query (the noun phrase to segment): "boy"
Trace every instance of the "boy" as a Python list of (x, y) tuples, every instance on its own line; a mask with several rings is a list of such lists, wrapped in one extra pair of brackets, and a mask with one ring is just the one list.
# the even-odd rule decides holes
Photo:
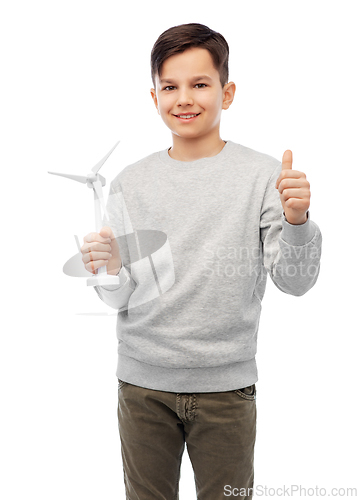
[(170, 28), (160, 36), (152, 49), (151, 60), (153, 86), (151, 95), (158, 112), (172, 134), (173, 144), (169, 149), (155, 153), (124, 169), (112, 182), (108, 204), (109, 222), (100, 232), (86, 235), (82, 249), (84, 266), (93, 273), (105, 264), (110, 274), (120, 274), (120, 286), (95, 287), (102, 300), (118, 310), (118, 418), (127, 499), (162, 500), (177, 499), (181, 459), (185, 444), (194, 470), (197, 498), (201, 500), (218, 500), (232, 495), (250, 499), (253, 493), (257, 369), (255, 361), (258, 325), (268, 272), (276, 286), (285, 293), (301, 296), (315, 284), (319, 271), (322, 237), (319, 229), (309, 216), (310, 187), (304, 173), (292, 169), (292, 153), (286, 150), (281, 163), (272, 157), (221, 138), (219, 133), (221, 110), (230, 108), (235, 92), (235, 84), (228, 81), (228, 46), (223, 36), (200, 24), (189, 24)]

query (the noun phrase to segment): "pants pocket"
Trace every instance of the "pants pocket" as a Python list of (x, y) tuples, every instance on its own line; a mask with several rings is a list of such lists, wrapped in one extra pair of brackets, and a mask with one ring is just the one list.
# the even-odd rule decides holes
[(127, 383), (119, 379), (118, 380), (118, 390), (122, 389), (126, 384)]
[(238, 389), (234, 391), (237, 395), (244, 399), (251, 400), (255, 400), (256, 398), (256, 386), (254, 383), (253, 385), (245, 387), (245, 388)]

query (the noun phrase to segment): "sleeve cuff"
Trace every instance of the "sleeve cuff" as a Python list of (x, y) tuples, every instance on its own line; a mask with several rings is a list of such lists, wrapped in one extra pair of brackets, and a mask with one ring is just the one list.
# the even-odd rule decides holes
[(296, 225), (290, 224), (287, 220), (285, 216), (282, 210), (282, 231), (281, 236), (282, 240), (291, 245), (296, 246), (301, 246), (306, 244), (310, 242), (313, 238), (315, 234), (315, 229), (314, 225), (310, 219), (310, 213), (311, 212), (307, 211), (307, 220), (304, 224)]
[(117, 285), (110, 285), (102, 286), (102, 288), (109, 291), (113, 291), (118, 289), (120, 288), (130, 281), (131, 277), (129, 273), (126, 268), (122, 265), (122, 266), (118, 274), (118, 275), (120, 279), (120, 283)]

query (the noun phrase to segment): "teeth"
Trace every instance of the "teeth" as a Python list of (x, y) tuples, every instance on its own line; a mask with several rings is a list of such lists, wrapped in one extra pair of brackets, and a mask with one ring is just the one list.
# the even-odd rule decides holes
[(192, 114), (190, 115), (176, 115), (181, 118), (187, 119), (197, 116), (196, 114)]

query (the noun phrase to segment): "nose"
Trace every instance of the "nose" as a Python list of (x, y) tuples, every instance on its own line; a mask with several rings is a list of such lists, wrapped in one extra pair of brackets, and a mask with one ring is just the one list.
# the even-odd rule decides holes
[(186, 88), (187, 87), (182, 87), (179, 92), (178, 96), (177, 105), (181, 106), (192, 105), (193, 105), (193, 98), (190, 89)]

